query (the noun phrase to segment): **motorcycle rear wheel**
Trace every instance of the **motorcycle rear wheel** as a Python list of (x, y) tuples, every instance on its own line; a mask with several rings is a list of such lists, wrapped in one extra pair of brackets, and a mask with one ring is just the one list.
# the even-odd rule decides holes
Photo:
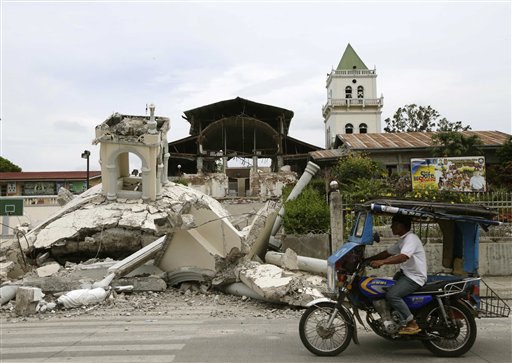
[(457, 357), (466, 353), (473, 345), (476, 339), (477, 331), (476, 323), (474, 317), (469, 309), (462, 302), (454, 301), (450, 307), (445, 306), (448, 316), (455, 318), (457, 327), (447, 327), (444, 321), (440, 308), (434, 305), (426, 314), (425, 328), (427, 333), (438, 336), (432, 340), (423, 341), (423, 344), (433, 353), (438, 356), (445, 357)]
[(332, 324), (328, 327), (327, 324), (337, 306), (334, 302), (321, 302), (310, 307), (305, 311), (300, 320), (299, 327), (299, 333), (301, 341), (308, 350), (314, 354), (320, 356), (334, 356), (339, 354), (347, 348), (354, 333), (353, 331), (354, 327), (350, 318), (344, 310), (337, 310)]

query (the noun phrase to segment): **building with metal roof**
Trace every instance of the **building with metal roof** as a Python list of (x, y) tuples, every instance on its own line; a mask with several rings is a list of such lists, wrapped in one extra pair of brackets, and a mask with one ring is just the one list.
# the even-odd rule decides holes
[[(313, 161), (324, 165), (337, 163), (338, 159), (346, 153), (351, 151), (358, 152), (363, 152), (370, 156), (373, 160), (381, 162), (390, 172), (401, 172), (410, 170), (410, 160), (413, 158), (432, 158), (432, 136), (438, 132), (406, 132), (404, 133), (378, 133), (356, 134), (341, 134), (337, 135), (334, 144), (335, 149), (314, 151), (310, 153)], [(485, 156), (486, 164), (490, 165), (498, 162), (496, 154), (496, 150), (504, 144), (512, 135), (499, 131), (460, 131), (465, 137), (478, 136), (483, 143), (480, 147)]]

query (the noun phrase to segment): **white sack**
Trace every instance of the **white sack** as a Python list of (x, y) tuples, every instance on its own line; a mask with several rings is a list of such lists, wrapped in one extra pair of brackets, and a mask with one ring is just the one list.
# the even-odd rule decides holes
[(103, 301), (107, 297), (108, 293), (105, 289), (101, 288), (96, 288), (92, 289), (83, 289), (73, 290), (68, 292), (64, 295), (60, 296), (56, 301), (61, 304), (66, 308), (73, 308), (78, 307), (84, 305), (89, 305), (99, 303)]

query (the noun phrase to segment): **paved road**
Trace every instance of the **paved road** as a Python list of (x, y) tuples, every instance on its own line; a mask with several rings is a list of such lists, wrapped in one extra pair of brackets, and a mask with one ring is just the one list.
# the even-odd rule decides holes
[[(409, 362), (413, 359), (420, 359), (424, 362), (446, 362), (446, 359), (436, 358), (419, 343), (392, 343), (359, 329), (361, 346), (352, 345), (338, 357), (321, 358), (310, 354), (303, 346), (298, 336), (296, 319), (279, 319), (253, 318), (244, 321), (236, 319), (215, 319), (203, 317), (197, 319), (178, 319), (170, 317), (127, 316), (91, 317), (86, 316), (73, 319), (55, 319), (25, 322), (8, 323), (0, 318), (1, 327), (0, 362), (93, 362), (97, 363), (134, 362), (352, 362)], [(473, 349), (463, 357), (464, 363), (508, 363), (512, 361), (511, 343), (512, 339), (511, 326), (512, 318), (504, 319), (482, 319), (478, 321), (479, 335)]]

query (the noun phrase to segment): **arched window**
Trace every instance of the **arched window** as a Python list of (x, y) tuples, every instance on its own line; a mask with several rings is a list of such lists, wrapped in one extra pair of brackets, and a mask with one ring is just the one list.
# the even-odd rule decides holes
[(350, 124), (346, 124), (345, 129), (345, 133), (348, 134), (353, 134), (353, 125), (349, 123)]
[(351, 86), (347, 86), (345, 89), (345, 98), (352, 98), (352, 88)]
[(359, 126), (359, 133), (362, 134), (366, 134), (367, 132), (367, 124), (363, 123), (362, 122)]
[(362, 86), (358, 86), (357, 89), (357, 98), (364, 98), (364, 87)]

